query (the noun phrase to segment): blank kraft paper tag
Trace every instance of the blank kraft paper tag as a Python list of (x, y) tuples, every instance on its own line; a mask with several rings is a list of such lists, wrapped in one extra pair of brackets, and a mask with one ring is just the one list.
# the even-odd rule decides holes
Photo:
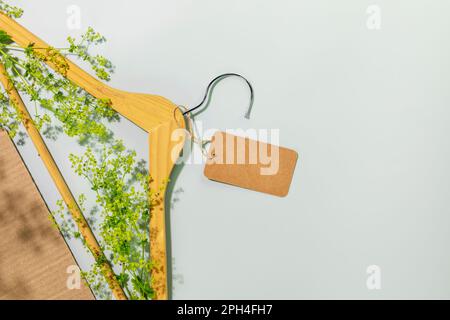
[(204, 174), (208, 179), (244, 188), (283, 197), (288, 194), (293, 175), (298, 157), (297, 151), (237, 136), (222, 132), (217, 132), (212, 139), (207, 162), (205, 167)]

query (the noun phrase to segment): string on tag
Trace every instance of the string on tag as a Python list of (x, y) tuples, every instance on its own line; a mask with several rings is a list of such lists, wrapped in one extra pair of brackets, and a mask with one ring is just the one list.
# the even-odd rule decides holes
[(243, 76), (239, 74), (235, 73), (225, 73), (214, 78), (208, 85), (204, 96), (202, 101), (196, 106), (188, 110), (185, 106), (180, 105), (178, 106), (182, 113), (188, 121), (188, 129), (190, 136), (192, 146), (193, 144), (197, 144), (205, 157), (209, 158), (208, 153), (206, 147), (212, 140), (204, 140), (198, 137), (198, 131), (194, 120), (191, 114), (195, 116), (194, 111), (200, 108), (204, 105), (205, 110), (208, 106), (210, 101), (210, 97), (216, 85), (222, 80), (229, 77), (238, 77), (244, 80), (248, 86), (250, 90), (250, 101), (249, 106), (245, 115), (245, 119), (250, 119), (250, 117), (254, 101), (254, 91), (253, 87), (249, 81)]
[[(203, 155), (204, 156), (209, 159), (208, 153), (206, 147), (211, 141), (212, 140), (205, 140), (198, 138), (198, 130), (194, 120), (192, 118), (189, 113), (186, 113), (185, 117), (187, 120), (187, 129), (189, 133), (191, 142), (191, 150), (194, 143), (195, 144), (199, 146)], [(179, 110), (180, 108), (184, 115), (187, 109), (185, 106), (179, 105)]]

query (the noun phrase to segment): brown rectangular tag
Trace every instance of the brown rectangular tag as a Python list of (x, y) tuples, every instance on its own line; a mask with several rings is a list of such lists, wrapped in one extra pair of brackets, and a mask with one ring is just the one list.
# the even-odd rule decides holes
[(248, 189), (283, 197), (288, 194), (293, 175), (298, 157), (297, 151), (233, 135), (223, 132), (217, 132), (212, 139), (207, 162), (205, 168), (204, 173), (206, 177), (212, 180)]

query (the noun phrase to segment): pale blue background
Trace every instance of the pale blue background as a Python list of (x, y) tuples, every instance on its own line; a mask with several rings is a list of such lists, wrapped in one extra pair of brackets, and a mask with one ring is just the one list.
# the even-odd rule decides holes
[[(278, 198), (208, 181), (202, 174), (203, 166), (186, 166), (176, 185), (178, 201), (172, 211), (172, 239), (174, 263), (174, 299), (210, 298), (450, 298), (450, 156), (449, 129), (450, 111), (450, 43), (450, 2), (443, 0), (338, 1), (200, 0), (193, 1), (153, 0), (108, 1), (104, 0), (41, 0), (37, 1), (17, 1), (26, 11), (22, 23), (54, 46), (62, 45), (66, 36), (80, 34), (66, 27), (66, 8), (73, 3), (81, 7), (83, 30), (91, 25), (109, 39), (103, 51), (118, 67), (111, 84), (125, 90), (160, 94), (179, 104), (194, 105), (200, 100), (208, 80), (223, 72), (240, 72), (251, 80), (257, 92), (251, 121), (243, 119), (248, 96), (247, 88), (238, 80), (227, 79), (217, 87), (209, 110), (200, 117), (205, 126), (217, 128), (280, 128), (282, 145), (299, 151), (300, 158), (289, 197)], [(55, 191), (30, 144), (21, 150), (48, 203), (54, 203)], [(73, 147), (60, 141), (51, 147), (65, 175), (78, 194), (85, 187), (70, 171), (66, 158)], [(146, 134), (124, 121), (115, 131), (146, 158)], [(382, 269), (382, 290), (371, 291), (366, 288), (366, 268), (374, 263)], [(366, 8), (374, 3), (382, 9), (381, 30), (368, 30)], [(81, 264), (87, 266), (88, 260), (77, 246), (71, 243)]]

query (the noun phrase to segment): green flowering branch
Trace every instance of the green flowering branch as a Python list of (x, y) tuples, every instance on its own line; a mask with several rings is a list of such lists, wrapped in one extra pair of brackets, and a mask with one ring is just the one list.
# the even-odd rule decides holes
[(15, 6), (8, 5), (5, 1), (2, 1), (0, 0), (0, 10), (10, 17), (15, 18), (19, 18), (22, 16), (23, 12), (23, 10), (22, 9)]
[[(19, 93), (33, 104), (34, 110), (32, 115), (34, 124), (46, 138), (55, 139), (62, 133), (77, 140), (87, 150), (81, 155), (70, 154), (69, 160), (75, 173), (87, 181), (95, 195), (96, 208), (91, 213), (91, 228), (96, 229), (93, 221), (99, 221), (98, 227), (99, 243), (108, 260), (113, 266), (120, 284), (130, 299), (150, 299), (154, 296), (150, 274), (152, 267), (149, 252), (149, 229), (150, 213), (153, 195), (149, 188), (150, 177), (142, 161), (137, 161), (135, 152), (126, 149), (122, 142), (115, 139), (111, 130), (107, 127), (108, 123), (119, 121), (120, 117), (111, 107), (111, 102), (107, 99), (97, 99), (64, 77), (68, 70), (67, 56), (75, 57), (87, 64), (99, 78), (108, 81), (114, 69), (112, 63), (102, 55), (92, 55), (89, 49), (107, 41), (90, 27), (79, 40), (69, 37), (65, 48), (39, 48), (32, 44), (25, 48), (18, 47), (6, 32), (0, 30), (0, 62), (4, 65), (9, 77)], [(20, 131), (22, 118), (4, 90), (0, 90), (0, 129), (6, 129), (12, 137), (24, 134)], [(65, 237), (78, 239), (85, 244), (74, 222), (67, 213), (67, 209), (62, 201), (57, 202), (58, 209), (53, 213), (53, 219)], [(100, 266), (105, 262), (97, 260), (91, 270), (82, 274), (94, 291), (103, 298), (110, 298), (105, 279)], [(0, 0), (0, 10), (12, 17), (17, 18), (21, 16), (23, 11)], [(87, 211), (85, 207), (87, 196), (83, 194), (78, 197), (78, 203), (83, 212)], [(56, 66), (56, 72), (48, 67), (46, 63)]]
[(89, 181), (92, 189), (96, 194), (96, 203), (102, 208), (100, 214), (102, 221), (100, 228), (101, 239), (100, 244), (104, 252), (110, 253), (110, 260), (113, 264), (120, 267), (122, 271), (118, 276), (119, 281), (131, 299), (149, 299), (153, 297), (154, 293), (151, 287), (150, 273), (152, 268), (149, 255), (149, 233), (151, 194), (148, 187), (150, 182), (148, 174), (142, 174), (141, 168), (136, 162), (136, 153), (125, 149), (121, 142), (117, 142), (110, 147), (103, 147), (101, 151), (96, 153), (90, 148), (81, 156), (71, 154), (70, 159), (72, 167), (77, 174)]

